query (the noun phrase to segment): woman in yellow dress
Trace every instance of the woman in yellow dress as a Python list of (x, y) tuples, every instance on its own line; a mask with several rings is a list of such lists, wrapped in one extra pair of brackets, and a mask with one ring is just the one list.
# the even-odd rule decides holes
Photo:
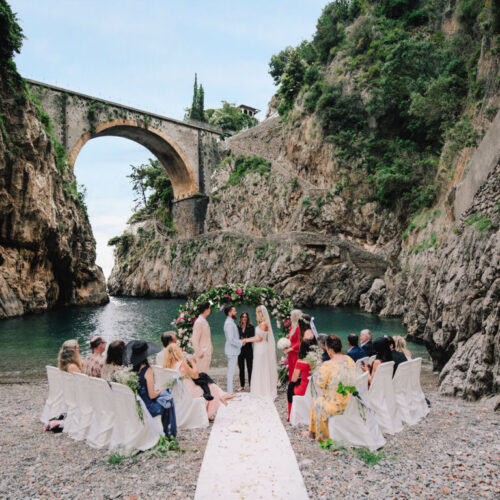
[(310, 438), (320, 441), (325, 441), (329, 439), (328, 422), (329, 418), (343, 413), (349, 400), (350, 394), (344, 396), (336, 392), (340, 381), (346, 386), (350, 386), (355, 385), (356, 377), (356, 371), (355, 364), (351, 357), (341, 353), (342, 347), (341, 341), (337, 335), (332, 334), (327, 338), (326, 345), (330, 360), (323, 363), (314, 377), (316, 387), (320, 395), (313, 402), (310, 421), (309, 430), (305, 435)]

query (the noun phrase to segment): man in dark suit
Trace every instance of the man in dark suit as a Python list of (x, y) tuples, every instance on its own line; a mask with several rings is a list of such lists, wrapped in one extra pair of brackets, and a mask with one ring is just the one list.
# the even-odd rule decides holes
[(366, 357), (366, 353), (363, 348), (358, 346), (358, 335), (354, 333), (350, 333), (348, 336), (348, 342), (349, 348), (347, 353), (353, 360), (355, 363), (359, 359)]
[(394, 361), (393, 375), (393, 377), (395, 373), (399, 364), (408, 361), (408, 360), (404, 353), (395, 350), (395, 343), (394, 339), (390, 336), (386, 336), (387, 340), (388, 339), (391, 351), (392, 360)]
[(376, 354), (372, 342), (372, 333), (369, 329), (365, 329), (360, 332), (361, 343), (361, 347), (365, 352), (367, 356), (371, 356)]

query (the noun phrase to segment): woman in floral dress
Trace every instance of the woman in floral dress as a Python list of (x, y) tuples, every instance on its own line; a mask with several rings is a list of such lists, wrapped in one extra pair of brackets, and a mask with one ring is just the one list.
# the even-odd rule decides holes
[(336, 392), (340, 381), (346, 386), (351, 386), (355, 384), (356, 378), (356, 371), (355, 364), (351, 358), (341, 353), (342, 345), (338, 336), (334, 335), (330, 335), (327, 339), (326, 345), (330, 360), (323, 363), (314, 377), (316, 387), (319, 393), (319, 397), (312, 404), (309, 432), (305, 433), (307, 437), (321, 441), (325, 441), (329, 439), (328, 421), (329, 418), (343, 413), (349, 400), (350, 394), (344, 396)]

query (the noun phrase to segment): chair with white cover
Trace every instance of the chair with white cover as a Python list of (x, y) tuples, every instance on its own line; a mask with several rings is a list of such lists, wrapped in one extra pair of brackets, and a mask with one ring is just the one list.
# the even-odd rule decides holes
[(364, 362), (364, 364), (368, 364), (369, 361), (369, 357), (367, 356), (359, 359), (355, 362), (356, 366), (356, 371), (358, 375), (362, 374), (363, 372), (362, 368), (361, 370), (361, 366)]
[(373, 355), (369, 357), (367, 364), (372, 365), (376, 358), (376, 355)]
[(420, 381), (422, 358), (417, 358), (409, 362), (412, 368), (411, 385), (410, 384), (412, 398), (411, 409), (411, 413), (414, 420), (418, 421), (425, 417), (430, 411), (426, 401), (425, 396), (422, 390)]
[(93, 420), (94, 408), (93, 402), (91, 396), (92, 387), (89, 383), (89, 377), (81, 373), (73, 373), (74, 380), (76, 404), (79, 412), (79, 428), (72, 433), (71, 437), (76, 440), (81, 440), (86, 438)]
[(398, 412), (403, 422), (409, 425), (415, 425), (418, 421), (412, 413), (412, 383), (411, 379), (413, 375), (411, 361), (407, 361), (399, 364), (392, 381), (394, 396)]
[(60, 371), (64, 401), (66, 408), (66, 417), (64, 421), (64, 425), (63, 432), (67, 434), (71, 437), (78, 434), (80, 427), (80, 412), (77, 404), (76, 393), (76, 384), (74, 375), (65, 371)]
[(188, 429), (205, 427), (209, 425), (208, 416), (206, 406), (206, 400), (202, 397), (193, 398), (183, 382), (179, 371), (161, 367), (157, 365), (152, 365), (156, 388), (162, 388), (174, 381), (171, 390), (174, 400), (177, 427), (180, 429)]
[(51, 366), (46, 366), (48, 385), (48, 394), (40, 419), (46, 425), (48, 422), (50, 418), (57, 417), (66, 411), (62, 386), (62, 380), (60, 375), (60, 371), (58, 368)]
[(290, 424), (293, 426), (301, 424), (306, 424), (307, 426), (310, 422), (311, 409), (314, 398), (313, 395), (313, 387), (314, 383), (311, 376), (305, 393), (303, 396), (298, 395), (294, 395), (293, 398), (290, 414)]
[(371, 450), (376, 450), (384, 446), (386, 441), (376, 421), (374, 412), (366, 403), (365, 399), (368, 381), (368, 372), (364, 372), (362, 375), (358, 376), (356, 383), (356, 387), (363, 401), (351, 395), (343, 414), (329, 419), (329, 436), (333, 441), (345, 443), (350, 446), (357, 447), (365, 447)]
[(392, 361), (380, 364), (376, 371), (366, 398), (369, 406), (374, 410), (376, 420), (383, 433), (394, 434), (402, 431), (402, 424), (401, 419), (397, 410), (392, 383), (392, 378), (394, 362)]
[(107, 447), (110, 442), (115, 422), (121, 418), (120, 414), (115, 414), (114, 402), (113, 402), (111, 389), (106, 381), (100, 378), (88, 377), (87, 381), (90, 399), (93, 410), (91, 422), (86, 438), (88, 445), (94, 448), (100, 448)]
[[(142, 399), (136, 397), (129, 387), (122, 384), (111, 382), (111, 398), (113, 402), (116, 417), (111, 438), (109, 445), (109, 450), (120, 449), (120, 453), (127, 454), (135, 450), (143, 451), (152, 448), (163, 434), (160, 428), (156, 423), (143, 403)], [(138, 413), (137, 402), (141, 405), (143, 419), (141, 420)]]

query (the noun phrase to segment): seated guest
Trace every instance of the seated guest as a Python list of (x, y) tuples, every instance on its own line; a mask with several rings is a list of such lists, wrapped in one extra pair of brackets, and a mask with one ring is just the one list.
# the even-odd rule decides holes
[(358, 347), (358, 335), (354, 333), (350, 333), (348, 336), (348, 344), (349, 348), (347, 353), (353, 360), (355, 363), (359, 359), (366, 357), (366, 353), (363, 348)]
[(116, 381), (115, 377), (115, 373), (119, 371), (128, 369), (123, 362), (124, 353), (125, 349), (125, 344), (123, 340), (117, 340), (110, 343), (107, 352), (106, 360), (103, 366), (101, 373), (101, 378), (107, 381)]
[[(181, 349), (177, 344), (173, 343), (166, 348), (163, 367), (168, 369), (177, 370), (182, 376), (187, 375), (192, 378), (184, 377), (183, 382), (193, 398), (200, 397), (204, 395), (202, 387), (196, 384), (192, 379), (198, 379), (200, 374), (193, 356), (189, 357), (189, 359), (185, 359)], [(206, 398), (206, 407), (208, 418), (213, 420), (221, 402), (226, 405), (228, 400), (232, 399), (234, 395), (227, 394), (214, 383), (209, 383), (208, 386), (212, 400)]]
[(302, 342), (299, 349), (299, 354), (290, 383), (289, 383), (287, 396), (288, 400), (288, 419), (289, 421), (291, 408), (293, 400), (293, 395), (303, 396), (306, 392), (311, 374), (309, 363), (304, 360), (309, 351), (310, 345), (306, 342)]
[(392, 357), (388, 339), (384, 337), (379, 337), (373, 342), (373, 346), (376, 354), (376, 358), (370, 367), (370, 365), (362, 365), (361, 368), (364, 371), (369, 371), (368, 383), (371, 384), (372, 381), (378, 367), (383, 363), (387, 362), (392, 361)]
[(330, 358), (327, 351), (326, 346), (327, 335), (322, 333), (318, 335), (318, 344), (320, 348), (321, 348), (323, 352), (321, 357), (321, 361), (324, 362), (329, 360)]
[(138, 374), (139, 388), (139, 395), (153, 418), (154, 416), (161, 415), (163, 430), (167, 437), (175, 437), (177, 433), (175, 413), (173, 398), (168, 389), (156, 389), (154, 385), (154, 375), (147, 358), (152, 355), (160, 352), (160, 347), (150, 342), (140, 340), (136, 340), (128, 343), (126, 347), (126, 358), (132, 366), (132, 371)]
[(408, 350), (405, 338), (401, 336), (396, 336), (394, 337), (395, 345), (395, 350), (401, 352), (406, 356), (407, 360), (411, 360), (412, 358), (411, 352)]
[(368, 356), (372, 356), (376, 354), (372, 342), (372, 333), (369, 329), (365, 329), (360, 332), (361, 346), (365, 352), (367, 357)]
[(161, 334), (161, 341), (164, 347), (157, 355), (156, 358), (156, 364), (159, 366), (163, 366), (163, 363), (165, 351), (169, 344), (173, 342), (174, 343), (178, 342), (177, 341), (176, 332), (174, 331), (167, 331)]
[(68, 340), (63, 343), (58, 355), (58, 367), (61, 371), (65, 371), (69, 373), (81, 373), (82, 363), (79, 352), (79, 346), (77, 340), (71, 339), (73, 340)]
[(328, 419), (336, 415), (341, 415), (344, 411), (350, 396), (349, 392), (345, 397), (337, 392), (339, 381), (348, 386), (354, 385), (356, 378), (356, 370), (354, 361), (348, 356), (341, 353), (342, 345), (340, 338), (336, 335), (330, 335), (327, 339), (327, 349), (330, 359), (322, 364), (315, 376), (315, 385), (319, 394), (319, 398), (315, 399), (312, 405), (309, 432), (304, 434), (307, 437), (321, 441), (329, 440)]
[(389, 348), (390, 346), (392, 360), (394, 361), (393, 375), (393, 377), (395, 373), (399, 364), (408, 360), (405, 355), (401, 352), (395, 350), (395, 343), (394, 339), (390, 336), (386, 336), (386, 337), (389, 342)]
[(106, 343), (101, 336), (91, 338), (90, 345), (92, 352), (82, 363), (82, 372), (86, 375), (101, 378), (101, 371), (104, 364), (104, 360), (102, 355), (106, 347)]

